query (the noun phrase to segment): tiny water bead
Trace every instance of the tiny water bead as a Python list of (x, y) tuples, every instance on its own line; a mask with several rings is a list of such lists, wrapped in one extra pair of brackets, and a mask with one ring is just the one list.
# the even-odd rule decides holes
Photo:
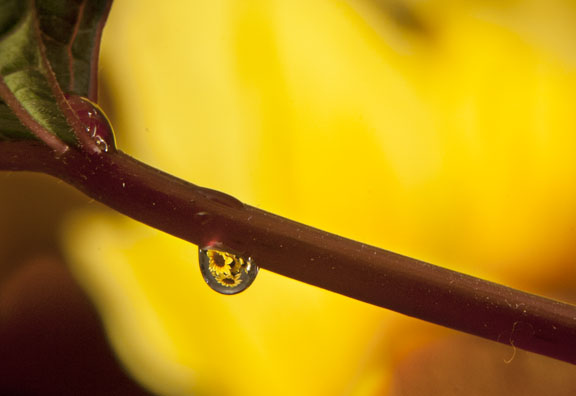
[(246, 259), (238, 255), (222, 250), (212, 248), (200, 249), (199, 250), (199, 259), (200, 269), (204, 279), (209, 286), (214, 290), (220, 293), (229, 295), (240, 293), (251, 285), (255, 278), (258, 272), (258, 267), (250, 257)]
[(101, 150), (105, 152), (116, 148), (113, 130), (109, 120), (101, 108), (96, 104), (87, 98), (78, 95), (70, 94), (66, 94), (66, 99), (82, 123), (85, 127), (87, 133)]

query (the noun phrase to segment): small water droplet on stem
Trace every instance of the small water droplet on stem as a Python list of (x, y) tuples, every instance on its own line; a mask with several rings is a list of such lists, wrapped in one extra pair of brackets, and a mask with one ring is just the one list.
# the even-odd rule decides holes
[(198, 186), (196, 191), (206, 198), (214, 202), (236, 209), (241, 209), (245, 206), (241, 201), (234, 197), (216, 190)]
[(212, 221), (212, 217), (209, 213), (204, 211), (200, 211), (195, 214), (195, 217), (200, 220), (199, 221), (200, 225), (205, 225), (211, 222)]
[(87, 98), (78, 95), (70, 94), (65, 94), (66, 98), (69, 104), (74, 111), (81, 122), (85, 126), (86, 132), (99, 148), (104, 152), (111, 150), (115, 150), (116, 147), (114, 134), (110, 122), (101, 108)]

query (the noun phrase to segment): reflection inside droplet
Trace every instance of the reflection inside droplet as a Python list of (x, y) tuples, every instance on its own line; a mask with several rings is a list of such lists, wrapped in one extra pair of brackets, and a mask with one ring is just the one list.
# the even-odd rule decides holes
[(223, 294), (236, 294), (248, 288), (254, 280), (258, 272), (258, 268), (251, 258), (244, 258), (240, 256), (221, 249), (209, 248), (204, 249), (199, 248), (199, 261), (201, 272), (207, 284), (214, 290)]
[(115, 139), (112, 127), (108, 119), (102, 109), (95, 103), (84, 97), (72, 94), (66, 94), (66, 99), (84, 126), (85, 126), (86, 132), (103, 152), (107, 152), (111, 149), (115, 149)]

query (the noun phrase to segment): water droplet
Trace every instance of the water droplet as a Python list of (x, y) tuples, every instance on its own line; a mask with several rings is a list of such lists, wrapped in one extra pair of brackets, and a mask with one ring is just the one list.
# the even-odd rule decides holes
[(197, 192), (206, 198), (210, 200), (229, 207), (237, 209), (241, 209), (244, 208), (244, 204), (241, 201), (234, 197), (216, 190), (211, 189), (203, 187), (197, 186)]
[(86, 129), (87, 134), (93, 139), (96, 144), (102, 151), (106, 152), (116, 147), (113, 130), (110, 122), (101, 108), (96, 104), (84, 97), (72, 94), (66, 94), (66, 99)]
[(258, 272), (258, 267), (251, 258), (245, 258), (218, 248), (211, 247), (205, 249), (199, 248), (199, 257), (200, 269), (206, 283), (214, 290), (220, 293), (229, 295), (240, 293), (251, 285), (255, 278)]
[(212, 217), (209, 213), (204, 211), (200, 211), (195, 214), (195, 217), (200, 220), (199, 221), (200, 225), (205, 225), (211, 222), (212, 221)]

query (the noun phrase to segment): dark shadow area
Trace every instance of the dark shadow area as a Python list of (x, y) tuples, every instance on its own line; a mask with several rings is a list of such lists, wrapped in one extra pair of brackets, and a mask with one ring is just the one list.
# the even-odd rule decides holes
[(0, 291), (0, 395), (32, 396), (39, 395), (73, 395), (77, 396), (104, 395), (132, 396), (150, 395), (128, 376), (115, 357), (108, 343), (96, 311), (63, 264), (53, 257), (43, 256), (28, 261), (17, 269), (3, 282)]

